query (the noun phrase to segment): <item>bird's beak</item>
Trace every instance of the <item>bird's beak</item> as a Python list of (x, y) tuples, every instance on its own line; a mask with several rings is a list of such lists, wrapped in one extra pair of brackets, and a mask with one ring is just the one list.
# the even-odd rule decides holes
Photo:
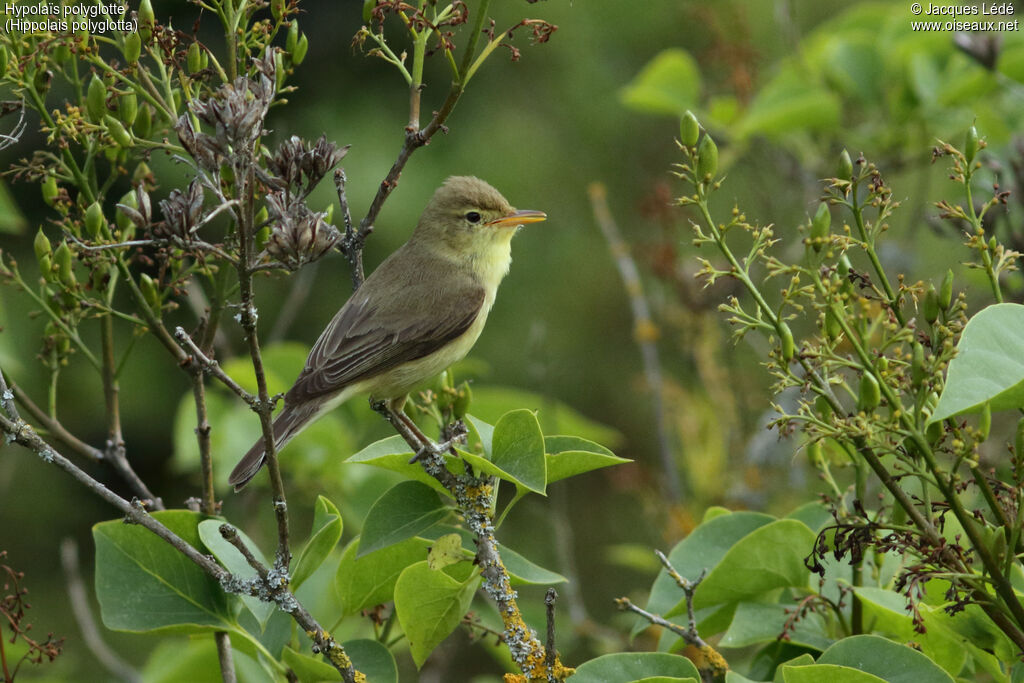
[(546, 220), (546, 215), (543, 211), (529, 210), (516, 210), (506, 216), (488, 222), (487, 225), (497, 227), (517, 227), (529, 223), (539, 222)]

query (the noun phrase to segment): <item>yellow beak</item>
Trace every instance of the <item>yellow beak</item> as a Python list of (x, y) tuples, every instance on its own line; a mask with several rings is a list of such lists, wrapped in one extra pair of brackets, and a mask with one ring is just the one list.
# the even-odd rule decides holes
[(539, 222), (546, 220), (546, 215), (543, 211), (529, 210), (517, 210), (506, 216), (488, 222), (486, 225), (497, 227), (517, 227), (529, 223)]

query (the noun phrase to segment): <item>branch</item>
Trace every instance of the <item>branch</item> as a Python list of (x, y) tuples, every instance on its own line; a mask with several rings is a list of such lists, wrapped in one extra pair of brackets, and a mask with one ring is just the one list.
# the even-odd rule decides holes
[(592, 183), (588, 190), (594, 217), (608, 244), (609, 250), (615, 259), (624, 287), (629, 299), (634, 321), (634, 338), (640, 349), (655, 418), (660, 459), (666, 488), (671, 503), (679, 504), (682, 499), (678, 472), (670, 443), (668, 423), (663, 400), (663, 380), (657, 344), (658, 328), (653, 322), (637, 266), (608, 207), (605, 186), (600, 183)]

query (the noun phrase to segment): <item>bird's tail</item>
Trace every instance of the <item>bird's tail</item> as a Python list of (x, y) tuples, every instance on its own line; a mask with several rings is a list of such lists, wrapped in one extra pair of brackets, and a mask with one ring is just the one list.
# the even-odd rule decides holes
[[(279, 451), (309, 422), (317, 415), (317, 411), (306, 404), (297, 406), (286, 406), (273, 423), (273, 428), (276, 447)], [(262, 436), (237, 464), (233, 470), (228, 480), (236, 492), (240, 490), (258, 473), (265, 461), (265, 444)]]

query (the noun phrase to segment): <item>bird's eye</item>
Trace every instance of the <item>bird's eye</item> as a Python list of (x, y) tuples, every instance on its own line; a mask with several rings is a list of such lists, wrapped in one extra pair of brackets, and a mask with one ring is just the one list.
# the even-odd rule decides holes
[(466, 212), (465, 217), (470, 223), (477, 224), (483, 219), (480, 213), (476, 211), (471, 211), (467, 213)]

